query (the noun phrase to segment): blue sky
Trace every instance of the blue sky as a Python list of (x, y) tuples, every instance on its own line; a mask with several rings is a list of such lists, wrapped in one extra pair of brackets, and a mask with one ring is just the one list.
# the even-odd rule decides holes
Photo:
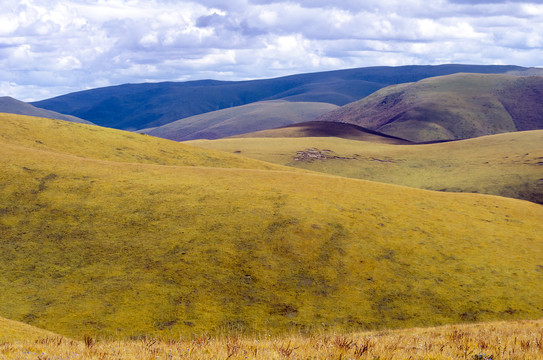
[(152, 0), (0, 0), (0, 96), (11, 96), (26, 101), (42, 99), (84, 89), (127, 83), (205, 79), (237, 80), (276, 77), (290, 74), (367, 66), (457, 63), (482, 64), (508, 64), (539, 67), (543, 66), (543, 5), (541, 1), (469, 0), (345, 0), (341, 1), (307, 0), (281, 1), (257, 0), (210, 0), (194, 1)]

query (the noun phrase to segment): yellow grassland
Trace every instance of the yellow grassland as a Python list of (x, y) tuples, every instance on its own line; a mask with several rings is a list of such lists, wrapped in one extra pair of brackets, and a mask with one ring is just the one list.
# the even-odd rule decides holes
[[(530, 131), (508, 133), (452, 142), (422, 145), (393, 145), (334, 138), (245, 138), (210, 140), (197, 140), (186, 143), (193, 145), (232, 153), (237, 152), (247, 157), (289, 166), (343, 176), (433, 190), (456, 192), (476, 192), (517, 198), (543, 203), (543, 130)], [(327, 156), (316, 159), (299, 159), (298, 152), (314, 148)]]
[[(265, 334), (254, 336), (227, 334), (215, 337), (205, 336), (164, 340), (150, 337), (132, 341), (120, 340), (97, 341), (91, 337), (78, 341), (52, 334), (42, 333), (40, 337), (30, 337), (22, 339), (0, 339), (0, 359), (41, 359), (72, 360), (83, 359), (89, 360), (108, 359), (128, 360), (133, 359), (186, 359), (190, 360), (223, 359), (260, 359), (264, 360), (299, 359), (323, 360), (328, 359), (411, 359), (431, 360), (462, 359), (496, 360), (503, 359), (515, 360), (526, 359), (534, 360), (543, 359), (543, 320), (527, 321), (493, 322), (465, 325), (450, 325), (438, 327), (351, 333), (321, 333), (308, 335), (294, 334), (280, 336)], [(4, 324), (0, 317), (0, 325)]]
[[(276, 334), (295, 330), (303, 333), (426, 326), (464, 322), (521, 319), (537, 319), (543, 317), (543, 207), (529, 202), (492, 196), (442, 193), (320, 174), (294, 171), (209, 167), (205, 156), (200, 158), (201, 166), (160, 165), (104, 159), (124, 143), (118, 138), (112, 147), (101, 145), (99, 137), (92, 143), (81, 142), (81, 147), (103, 146), (104, 154), (86, 158), (71, 135), (57, 139), (73, 144), (63, 153), (61, 144), (53, 144), (2, 140), (0, 156), (0, 316), (29, 323), (66, 336), (108, 338), (129, 338), (230, 333)], [(187, 158), (202, 154), (202, 149), (183, 146)], [(215, 153), (215, 157), (240, 161), (237, 157)], [(94, 129), (108, 137), (111, 131)], [(83, 125), (71, 124), (78, 133)], [(32, 134), (31, 123), (23, 123)], [(255, 166), (275, 166), (254, 162)], [(41, 136), (41, 129), (31, 136)]]
[(177, 142), (130, 132), (62, 121), (19, 115), (0, 113), (0, 143), (74, 156), (92, 159), (107, 160), (117, 162), (127, 162), (163, 165), (216, 167), (227, 168), (284, 169), (272, 164), (211, 150), (196, 149)]
[(0, 344), (10, 342), (28, 341), (31, 342), (41, 339), (49, 337), (54, 337), (59, 336), (52, 332), (34, 327), (34, 326), (0, 317)]

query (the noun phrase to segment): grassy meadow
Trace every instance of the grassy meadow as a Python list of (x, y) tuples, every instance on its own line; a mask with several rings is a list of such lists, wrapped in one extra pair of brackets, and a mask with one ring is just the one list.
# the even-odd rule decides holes
[[(279, 336), (264, 334), (257, 336), (251, 336), (235, 334), (224, 334), (218, 337), (202, 336), (164, 340), (150, 337), (132, 341), (120, 340), (97, 341), (92, 337), (76, 340), (45, 332), (35, 328), (33, 333), (28, 334), (27, 325), (10, 321), (8, 325), (12, 330), (25, 329), (25, 338), (0, 337), (0, 359), (54, 359), (58, 360), (97, 359), (197, 359), (201, 360), (212, 359), (310, 359), (314, 360), (337, 359), (453, 359), (491, 360), (506, 359), (512, 360), (521, 359), (543, 359), (543, 321), (527, 321), (495, 322), (465, 325), (450, 325), (438, 327), (351, 333), (320, 333), (308, 335), (294, 334)], [(0, 324), (4, 325), (3, 321), (0, 317)]]
[[(136, 134), (44, 119), (3, 115), (0, 123), (0, 316), (30, 324), (68, 337), (102, 339), (177, 339), (181, 336), (236, 334), (244, 335), (330, 332), (345, 333), (374, 329), (418, 327), (481, 321), (543, 318), (543, 284), (543, 207), (529, 202), (493, 196), (443, 193), (309, 172)], [(0, 352), (13, 345), (1, 344)]]
[(39, 118), (29, 116), (0, 113), (0, 141), (2, 145), (32, 149), (37, 153), (42, 151), (88, 159), (103, 160), (124, 163), (142, 163), (160, 165), (183, 166), (195, 166), (229, 168), (274, 169), (286, 170), (286, 168), (217, 151), (198, 149), (175, 142), (135, 133), (92, 126), (83, 126), (64, 121)]
[(527, 200), (538, 203), (543, 203), (543, 130), (535, 130), (494, 135), (459, 141), (420, 145), (395, 145), (335, 138), (245, 138), (209, 140), (197, 140), (186, 143), (204, 148), (239, 154), (251, 158), (293, 167), (348, 177), (401, 185), (431, 190), (455, 192), (483, 193)]

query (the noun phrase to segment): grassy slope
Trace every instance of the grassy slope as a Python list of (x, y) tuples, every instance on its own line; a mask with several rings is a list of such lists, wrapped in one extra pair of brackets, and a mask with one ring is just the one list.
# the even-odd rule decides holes
[(322, 121), (337, 121), (351, 123), (374, 130), (416, 142), (442, 140), (463, 139), (486, 135), (522, 130), (542, 129), (543, 125), (543, 106), (540, 101), (543, 88), (543, 78), (539, 76), (521, 77), (506, 75), (457, 74), (421, 80), (415, 83), (402, 84), (385, 88), (367, 97), (317, 118)]
[[(225, 139), (210, 141), (199, 140), (187, 143), (207, 148), (229, 152), (236, 152), (248, 157), (294, 167), (349, 177), (402, 185), (426, 189), (459, 192), (477, 192), (523, 199), (543, 204), (543, 150), (541, 146), (543, 142), (543, 130), (494, 135), (461, 141), (434, 144), (400, 146), (333, 138), (267, 138)], [(312, 148), (320, 150), (328, 150), (327, 157), (310, 161), (295, 160), (299, 152)]]
[(281, 126), (294, 123), (307, 121), (337, 108), (337, 106), (325, 103), (309, 102), (292, 102), (278, 100), (274, 101), (263, 101), (241, 106), (211, 112), (178, 120), (156, 128), (142, 130), (140, 131), (155, 136), (179, 141), (203, 138), (214, 139)]
[[(543, 207), (528, 202), (479, 195), (438, 193), (365, 181), (315, 174), (255, 169), (231, 169), (189, 166), (171, 166), (90, 159), (59, 152), (60, 143), (54, 151), (21, 141), (3, 139), (0, 166), (0, 315), (68, 335), (135, 336), (160, 332), (165, 336), (236, 329), (274, 331), (296, 328), (352, 328), (403, 327), (480, 320), (542, 317), (543, 295), (543, 247), (541, 242)], [(25, 123), (32, 136), (39, 136), (38, 130)], [(82, 147), (93, 146), (80, 139)], [(77, 133), (81, 125), (72, 125)]]
[(4, 342), (24, 341), (28, 341), (32, 342), (44, 338), (56, 336), (56, 334), (48, 331), (31, 326), (27, 324), (15, 321), (0, 317), (0, 345)]
[(284, 169), (283, 167), (221, 152), (201, 149), (197, 151), (192, 147), (176, 142), (139, 134), (87, 125), (72, 124), (65, 121), (52, 120), (18, 115), (0, 113), (0, 142), (38, 150), (52, 151), (61, 154), (67, 154), (85, 158), (124, 162), (145, 163), (161, 165), (194, 166), (265, 169)]

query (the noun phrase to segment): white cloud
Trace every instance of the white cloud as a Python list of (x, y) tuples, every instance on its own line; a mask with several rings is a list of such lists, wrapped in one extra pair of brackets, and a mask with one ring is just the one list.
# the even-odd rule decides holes
[(493, 64), (497, 63), (536, 66), (542, 66), (543, 28), (543, 5), (535, 1), (397, 0), (298, 0), (284, 1), (262, 0), (206, 0), (194, 1), (154, 0), (23, 0), (18, 2), (0, 2), (0, 92), (26, 100), (38, 99), (98, 86), (130, 82), (216, 78), (229, 80), (270, 77), (297, 73), (363, 66), (386, 65), (431, 64), (454, 62)]

